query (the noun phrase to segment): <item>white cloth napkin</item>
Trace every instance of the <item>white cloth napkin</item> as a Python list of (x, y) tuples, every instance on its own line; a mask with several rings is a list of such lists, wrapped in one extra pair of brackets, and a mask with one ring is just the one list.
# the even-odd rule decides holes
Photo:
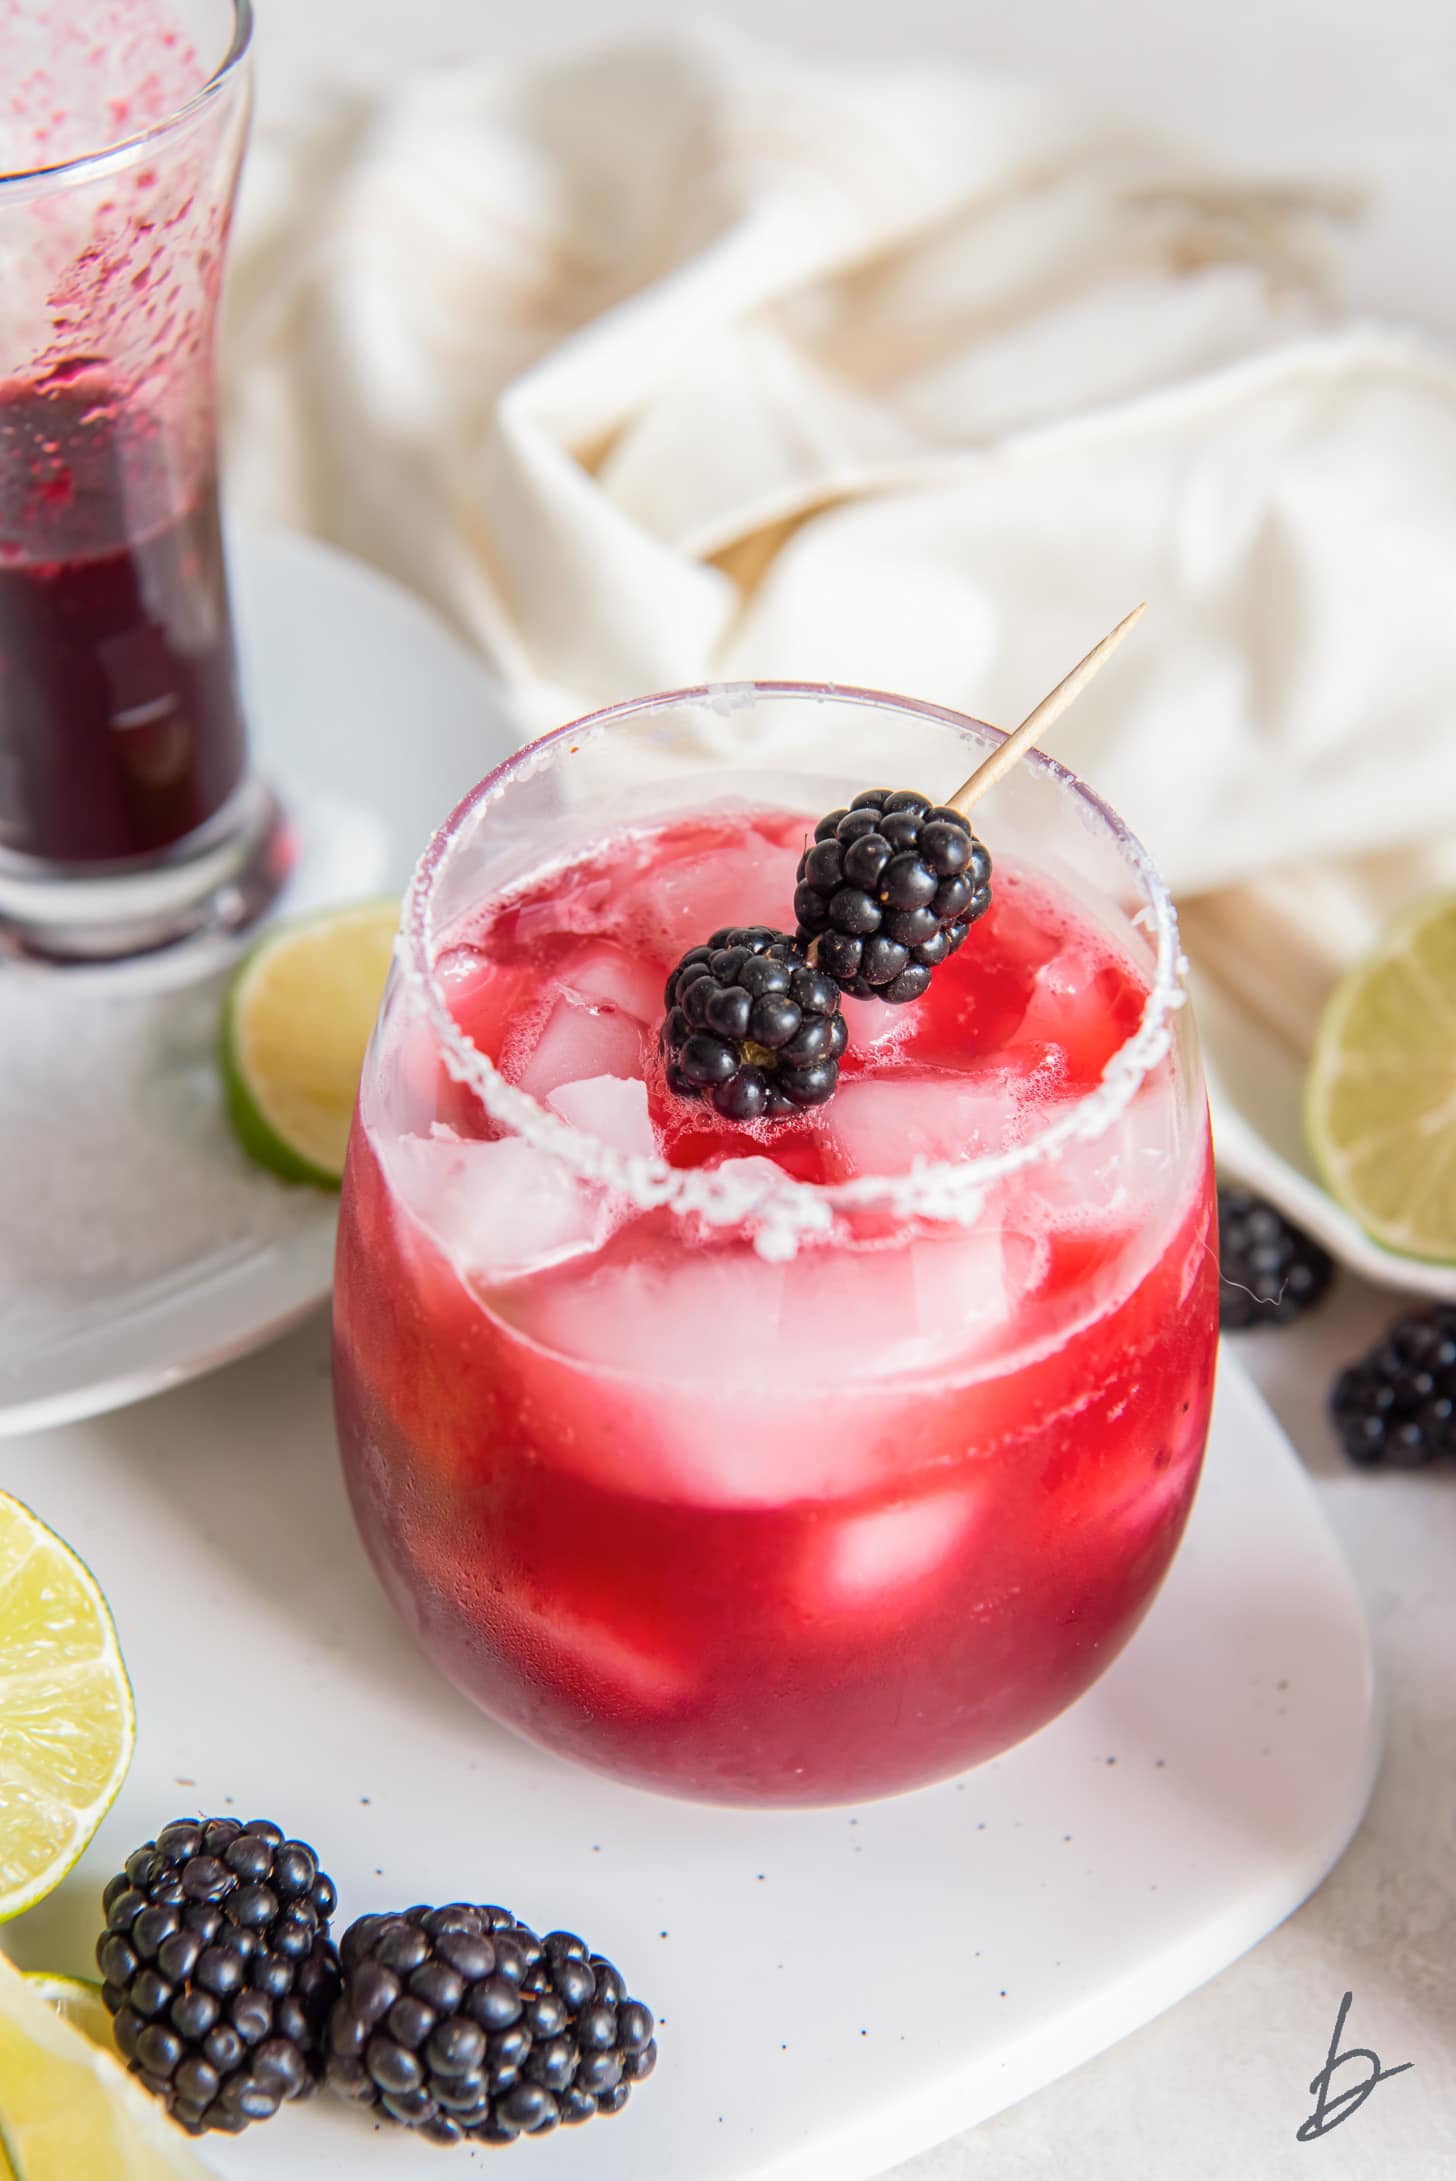
[[(1123, 811), (1184, 897), (1240, 887), (1280, 866), (1338, 867), (1358, 899), (1360, 857), (1395, 851), (1413, 883), (1456, 833), (1456, 369), (1411, 337), (1337, 323), (1327, 295), (1332, 193), (1236, 173), (1176, 144), (962, 68), (813, 66), (718, 33), (694, 33), (519, 72), (456, 66), (347, 100), (306, 138), (258, 145), (233, 280), (228, 346), (232, 493), (248, 507), (335, 539), (427, 594), (515, 685), (533, 731), (627, 693), (762, 674), (857, 681), (942, 701), (1009, 726), (1139, 597), (1153, 608), (1117, 663), (1053, 732), (1050, 745)], [(1304, 931), (1327, 982), (1344, 937)], [(1301, 921), (1298, 874), (1277, 913)]]

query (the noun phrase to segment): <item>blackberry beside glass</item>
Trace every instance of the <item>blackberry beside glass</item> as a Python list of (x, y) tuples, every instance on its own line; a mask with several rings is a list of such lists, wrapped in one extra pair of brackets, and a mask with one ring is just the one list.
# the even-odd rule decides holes
[(928, 988), (933, 970), (958, 949), (970, 928), (990, 907), (992, 859), (964, 816), (915, 791), (875, 788), (858, 795), (848, 809), (831, 810), (816, 826), (814, 842), (799, 861), (794, 899), (798, 942), (849, 996), (901, 1004), (920, 998)]
[(1456, 1305), (1440, 1304), (1399, 1319), (1364, 1358), (1340, 1373), (1329, 1397), (1332, 1419), (1346, 1455), (1359, 1466), (1421, 1467), (1441, 1456), (1456, 1456)]
[(108, 1925), (95, 1950), (118, 2050), (141, 2081), (191, 2134), (215, 2130), (235, 2133), (315, 2089), (322, 2071), (320, 2033), (339, 1986), (338, 1958), (328, 1933), (336, 1892), (311, 1848), (268, 1820), (213, 1819), (177, 1820), (136, 1850), (102, 1896)]
[(1220, 1326), (1227, 1331), (1250, 1329), (1262, 1325), (1288, 1326), (1322, 1301), (1333, 1280), (1334, 1262), (1322, 1246), (1285, 1218), (1274, 1206), (1245, 1190), (1220, 1186), (1217, 1194), (1220, 1268)]
[(343, 1987), (328, 2026), (328, 2078), (338, 2093), (438, 2144), (468, 2140), (500, 2144), (622, 2110), (635, 2083), (651, 2074), (657, 2056), (652, 2012), (629, 1995), (616, 1968), (571, 1932), (554, 1931), (542, 1939), (501, 1907), (460, 1904), (364, 1917), (350, 1927), (342, 1942)]

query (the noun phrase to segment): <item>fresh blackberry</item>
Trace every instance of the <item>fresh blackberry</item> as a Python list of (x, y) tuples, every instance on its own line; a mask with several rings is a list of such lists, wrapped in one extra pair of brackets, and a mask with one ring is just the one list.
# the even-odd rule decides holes
[(831, 811), (817, 824), (814, 843), (800, 860), (794, 903), (800, 947), (852, 997), (902, 1003), (921, 997), (935, 968), (959, 948), (970, 927), (991, 905), (991, 857), (963, 815), (916, 792), (876, 789), (859, 794), (849, 808)]
[(688, 951), (668, 979), (665, 996), (668, 1013), (660, 1037), (669, 1087), (684, 1098), (707, 1098), (722, 1114), (738, 1122), (783, 1115), (825, 1103), (833, 1094), (848, 1035), (834, 978), (810, 967), (797, 943), (784, 933), (765, 927), (719, 929), (707, 942)]
[(339, 1985), (338, 1958), (328, 1932), (337, 1894), (311, 1848), (269, 1821), (179, 1819), (133, 1853), (102, 1896), (108, 1924), (95, 1950), (118, 2048), (134, 2072), (188, 2132), (240, 2131), (251, 2121), (271, 2117), (283, 2102), (312, 2093), (322, 2073), (322, 2030)]
[(1220, 1322), (1222, 1330), (1245, 1330), (1259, 1325), (1289, 1325), (1322, 1300), (1333, 1278), (1333, 1262), (1327, 1252), (1268, 1203), (1241, 1189), (1219, 1188)]
[(1456, 1456), (1456, 1304), (1438, 1304), (1397, 1320), (1370, 1353), (1338, 1376), (1330, 1394), (1331, 1415), (1346, 1455), (1360, 1466), (1420, 1467), (1441, 1455)]
[(540, 1939), (501, 1907), (455, 1904), (365, 1917), (351, 1926), (342, 1940), (343, 1988), (328, 2025), (328, 2080), (340, 2093), (441, 2144), (470, 2139), (499, 2144), (622, 2109), (633, 2083), (651, 2074), (656, 2058), (652, 2013), (627, 1995), (618, 1971), (571, 1933), (555, 1931)]

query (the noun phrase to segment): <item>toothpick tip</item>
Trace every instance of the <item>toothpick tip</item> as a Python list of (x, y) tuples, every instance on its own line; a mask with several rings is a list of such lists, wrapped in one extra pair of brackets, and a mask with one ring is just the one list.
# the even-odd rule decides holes
[(1144, 599), (1096, 645), (947, 800), (947, 806), (967, 816), (976, 801), (998, 783), (1039, 736), (1064, 711), (1107, 660), (1148, 607)]

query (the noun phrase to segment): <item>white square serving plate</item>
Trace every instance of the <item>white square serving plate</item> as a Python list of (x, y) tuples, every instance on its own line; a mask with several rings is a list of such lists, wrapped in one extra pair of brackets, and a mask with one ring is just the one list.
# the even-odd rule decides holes
[[(535, 1928), (572, 1927), (612, 1958), (661, 2018), (659, 2067), (621, 2116), (514, 2147), (511, 2164), (541, 2181), (860, 2181), (1033, 2091), (1168, 2007), (1255, 1943), (1316, 1887), (1359, 1823), (1379, 1757), (1369, 1648), (1358, 1598), (1298, 1461), (1238, 1365), (1225, 1353), (1206, 1471), (1184, 1546), (1145, 1624), (1100, 1684), (1070, 1712), (1010, 1755), (943, 1786), (859, 1809), (761, 1815), (682, 1804), (612, 1784), (541, 1753), (480, 1717), (419, 1655), (384, 1601), (353, 1532), (332, 1443), (326, 1327), (317, 1316), (267, 1352), (142, 1405), (5, 1444), (0, 1479), (76, 1545), (112, 1600), (135, 1685), (140, 1730), (133, 1771), (101, 1834), (55, 1896), (5, 1934), (25, 1966), (89, 1972), (102, 1884), (135, 1846), (180, 1813), (267, 1814), (314, 1843), (340, 1888), (340, 1916), (460, 1897), (502, 1902)], [(436, 2151), (324, 2095), (237, 2139), (207, 2139), (203, 2156), (226, 2181), (393, 2180), (489, 2165), (489, 2148)]]

